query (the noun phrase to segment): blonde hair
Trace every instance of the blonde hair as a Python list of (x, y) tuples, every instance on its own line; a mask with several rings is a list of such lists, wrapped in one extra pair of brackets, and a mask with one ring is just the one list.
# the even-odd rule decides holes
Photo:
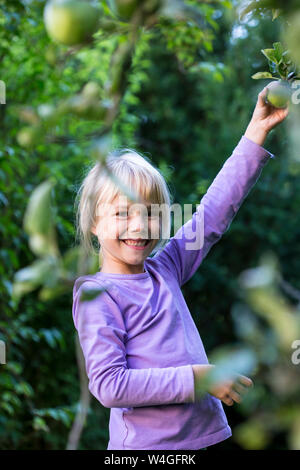
[[(155, 167), (147, 157), (130, 148), (124, 148), (122, 149), (116, 149), (110, 152), (105, 159), (106, 166), (111, 176), (107, 172), (105, 166), (99, 161), (91, 167), (87, 168), (87, 173), (79, 189), (75, 199), (76, 213), (76, 240), (79, 240), (86, 254), (96, 254), (94, 249), (93, 238), (97, 239), (97, 248), (99, 248), (99, 243), (97, 237), (91, 233), (91, 229), (95, 226), (96, 220), (96, 213), (98, 205), (102, 203), (107, 204), (111, 203), (118, 194), (125, 194), (117, 183), (124, 185), (127, 189), (147, 203), (158, 204), (162, 213), (162, 225), (158, 242), (152, 252), (155, 253), (162, 249), (167, 242), (170, 235), (170, 230), (171, 222), (170, 218), (171, 192), (164, 178), (159, 169)], [(101, 260), (101, 245), (99, 253)], [(163, 239), (163, 234), (167, 234)]]

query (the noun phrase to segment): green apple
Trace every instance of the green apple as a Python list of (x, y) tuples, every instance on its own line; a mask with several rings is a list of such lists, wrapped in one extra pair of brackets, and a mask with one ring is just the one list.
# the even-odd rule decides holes
[(84, 43), (91, 40), (92, 36), (98, 29), (101, 10), (85, 0), (51, 0), (47, 2), (44, 11), (44, 21), (47, 32), (52, 39), (62, 44), (70, 46)]
[(285, 108), (290, 100), (291, 94), (291, 87), (287, 81), (281, 80), (271, 81), (267, 86), (267, 90), (268, 89), (266, 97), (266, 102), (277, 108)]
[(126, 21), (130, 21), (135, 11), (138, 7), (142, 6), (142, 13), (144, 20), (148, 16), (154, 14), (158, 11), (162, 4), (162, 0), (107, 0), (108, 5), (112, 12), (121, 20)]
[(99, 100), (92, 96), (87, 96), (83, 94), (79, 94), (72, 97), (68, 100), (69, 112), (81, 118), (91, 120), (97, 120), (102, 119), (105, 117), (107, 110), (104, 104)]
[(125, 21), (129, 21), (131, 18), (133, 14), (139, 3), (141, 3), (141, 0), (107, 0), (108, 5), (111, 10), (116, 16)]
[(17, 140), (20, 146), (24, 147), (25, 148), (30, 149), (37, 145), (40, 139), (41, 135), (41, 131), (39, 126), (34, 126), (32, 127), (28, 126), (23, 128), (18, 132), (17, 136)]

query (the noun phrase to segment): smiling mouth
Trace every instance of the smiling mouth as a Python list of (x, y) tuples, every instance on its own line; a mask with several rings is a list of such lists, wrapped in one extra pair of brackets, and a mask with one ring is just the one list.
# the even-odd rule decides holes
[(147, 246), (150, 242), (150, 240), (149, 239), (145, 240), (139, 239), (140, 240), (128, 239), (122, 239), (120, 240), (128, 246), (139, 247), (143, 247)]

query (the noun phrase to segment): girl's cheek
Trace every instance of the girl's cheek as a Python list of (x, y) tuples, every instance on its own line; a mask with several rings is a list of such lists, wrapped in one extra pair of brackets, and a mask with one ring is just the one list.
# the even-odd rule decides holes
[(154, 220), (150, 222), (149, 223), (149, 237), (152, 239), (157, 239), (157, 241), (160, 237), (160, 225), (159, 220)]
[(126, 235), (128, 231), (128, 224), (127, 220), (120, 220), (116, 222), (115, 235), (115, 236), (117, 239), (121, 237), (124, 238)]
[(98, 238), (109, 240), (120, 237), (118, 235), (118, 224), (114, 218), (109, 218), (101, 220), (97, 226), (97, 230)]

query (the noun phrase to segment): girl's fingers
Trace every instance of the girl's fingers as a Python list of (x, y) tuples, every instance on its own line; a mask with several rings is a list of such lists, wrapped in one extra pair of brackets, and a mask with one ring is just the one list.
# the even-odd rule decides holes
[(286, 118), (288, 116), (289, 112), (290, 103), (288, 103), (286, 108), (284, 109), (283, 113), (283, 117)]
[(231, 390), (222, 400), (226, 405), (231, 406), (235, 403), (233, 402), (240, 403), (241, 403), (242, 399), (240, 395), (241, 394), (239, 394), (233, 390)]
[(233, 390), (232, 389), (229, 395), (232, 400), (238, 403), (242, 402), (241, 401), (241, 397), (238, 393)]
[(246, 393), (248, 388), (243, 385), (237, 382), (236, 382), (233, 387), (235, 391), (242, 395)]
[(268, 91), (267, 86), (258, 94), (258, 103), (261, 105), (265, 105), (266, 103), (265, 101), (267, 94)]
[(234, 402), (232, 398), (228, 395), (226, 397), (221, 400), (226, 404), (226, 405), (231, 406), (235, 403)]
[(248, 387), (252, 387), (253, 385), (253, 383), (251, 379), (245, 376), (241, 375), (238, 377), (238, 381), (242, 384)]

